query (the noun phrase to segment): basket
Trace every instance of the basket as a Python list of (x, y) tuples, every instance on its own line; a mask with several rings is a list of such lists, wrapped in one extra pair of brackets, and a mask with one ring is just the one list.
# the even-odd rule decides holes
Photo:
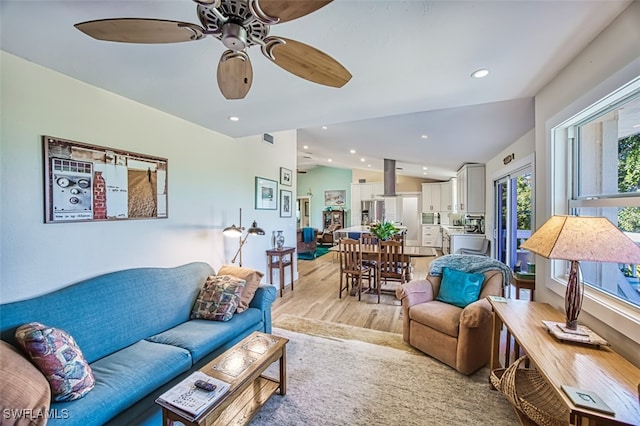
[(491, 372), (490, 379), (492, 385), (507, 397), (510, 402), (521, 412), (538, 425), (543, 426), (565, 426), (569, 424), (569, 409), (545, 380), (535, 369), (518, 368), (521, 363), (527, 359), (526, 355), (521, 357), (507, 368), (496, 369)]

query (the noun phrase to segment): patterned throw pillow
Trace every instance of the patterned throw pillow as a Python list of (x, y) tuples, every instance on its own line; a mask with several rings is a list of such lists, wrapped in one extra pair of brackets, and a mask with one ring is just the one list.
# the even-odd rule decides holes
[(219, 275), (228, 275), (245, 280), (246, 282), (237, 308), (237, 312), (240, 313), (248, 309), (249, 305), (253, 298), (262, 278), (264, 275), (263, 273), (252, 269), (230, 265), (223, 265), (218, 272)]
[(221, 321), (227, 321), (231, 319), (238, 306), (246, 281), (241, 279), (226, 275), (218, 275), (209, 277), (203, 286), (194, 304), (191, 314), (191, 319), (203, 319)]
[(62, 330), (35, 322), (19, 326), (15, 333), (15, 339), (32, 361), (44, 375), (49, 383), (53, 401), (69, 401), (81, 398), (95, 386), (95, 379), (91, 369), (74, 339), (69, 334)]

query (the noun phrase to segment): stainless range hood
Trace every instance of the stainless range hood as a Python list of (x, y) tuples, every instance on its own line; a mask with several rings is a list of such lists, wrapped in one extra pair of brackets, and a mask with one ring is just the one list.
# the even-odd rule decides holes
[(396, 161), (389, 159), (384, 159), (384, 175), (383, 186), (384, 190), (383, 197), (396, 197)]

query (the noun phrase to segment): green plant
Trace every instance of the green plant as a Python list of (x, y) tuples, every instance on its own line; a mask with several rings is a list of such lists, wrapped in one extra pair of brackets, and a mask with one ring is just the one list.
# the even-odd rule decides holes
[(370, 233), (380, 240), (386, 240), (397, 233), (400, 230), (394, 226), (391, 222), (386, 221), (381, 223), (380, 222), (370, 225)]

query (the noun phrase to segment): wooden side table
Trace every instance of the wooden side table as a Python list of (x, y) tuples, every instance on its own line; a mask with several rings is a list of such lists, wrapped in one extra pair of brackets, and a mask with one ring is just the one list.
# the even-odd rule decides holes
[(268, 264), (269, 276), (269, 284), (272, 284), (272, 280), (273, 270), (277, 268), (279, 270), (280, 290), (280, 297), (283, 297), (283, 289), (285, 285), (284, 274), (285, 267), (290, 267), (291, 271), (291, 290), (294, 291), (293, 254), (297, 248), (293, 247), (284, 247), (280, 249), (273, 248), (266, 251)]
[(530, 290), (530, 301), (534, 301), (535, 280), (529, 280), (520, 278), (514, 273), (512, 278), (513, 280), (513, 284), (516, 290), (516, 299), (520, 299), (520, 289), (526, 289)]

